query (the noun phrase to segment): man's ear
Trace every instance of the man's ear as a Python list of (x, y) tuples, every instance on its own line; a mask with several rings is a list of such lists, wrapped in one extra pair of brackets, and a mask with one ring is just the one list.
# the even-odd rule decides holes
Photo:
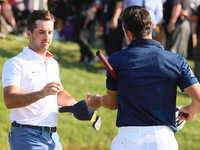
[(32, 34), (30, 30), (27, 30), (26, 33), (27, 37), (30, 38), (31, 38), (31, 34)]
[(127, 34), (129, 38), (131, 41), (135, 39), (135, 37), (133, 33), (131, 31), (127, 30)]

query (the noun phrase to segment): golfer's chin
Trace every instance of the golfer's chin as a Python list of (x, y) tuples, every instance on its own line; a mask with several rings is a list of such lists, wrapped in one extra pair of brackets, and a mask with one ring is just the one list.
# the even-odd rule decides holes
[(45, 51), (48, 50), (49, 46), (49, 45), (50, 44), (41, 46), (41, 49)]

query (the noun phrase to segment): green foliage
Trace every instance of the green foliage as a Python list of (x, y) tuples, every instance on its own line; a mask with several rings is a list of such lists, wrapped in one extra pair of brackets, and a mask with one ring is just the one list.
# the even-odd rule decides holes
[[(79, 46), (76, 43), (70, 42), (53, 41), (51, 46), (49, 49), (52, 54), (53, 54), (55, 59), (59, 62), (60, 68), (60, 75), (64, 88), (78, 101), (85, 99), (85, 95), (88, 91), (92, 94), (98, 94), (102, 95), (106, 92), (105, 83), (106, 76), (98, 71), (101, 69), (106, 69), (100, 61), (97, 62), (91, 66), (83, 65), (77, 62), (80, 58)], [(66, 113), (59, 114), (58, 128), (58, 132), (60, 137), (61, 144), (65, 150), (109, 150), (112, 139), (117, 135), (117, 127), (115, 126), (117, 111), (110, 111), (102, 107), (98, 113), (101, 117), (102, 121), (101, 127), (99, 131), (94, 130), (90, 121), (79, 121), (70, 114)], [(175, 135), (179, 144), (180, 150), (198, 150), (200, 146), (200, 132), (199, 128), (200, 120), (200, 115), (198, 114), (195, 119), (186, 123), (182, 130), (176, 133)], [(16, 36), (9, 35), (4, 39), (0, 39), (0, 68), (2, 68), (6, 60), (16, 55), (21, 52), (23, 47), (28, 47), (28, 40), (26, 37), (23, 41), (15, 40)], [(5, 106), (3, 98), (3, 93), (2, 82), (0, 78), (0, 128), (1, 132), (0, 137), (0, 150), (8, 150), (9, 148), (7, 133), (10, 129), (9, 111)], [(185, 105), (190, 104), (191, 100), (187, 94), (182, 92), (177, 88), (178, 93), (177, 98), (177, 105)], [(95, 54), (96, 50), (100, 50), (104, 53), (106, 52), (100, 47), (93, 47), (91, 51)], [(194, 61), (188, 61), (193, 71), (194, 65)], [(0, 69), (0, 74), (2, 74), (2, 69)]]

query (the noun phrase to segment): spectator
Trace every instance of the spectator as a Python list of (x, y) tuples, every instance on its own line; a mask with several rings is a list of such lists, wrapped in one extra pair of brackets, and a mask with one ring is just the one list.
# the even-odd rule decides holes
[(0, 15), (2, 15), (6, 20), (12, 28), (11, 31), (11, 33), (16, 34), (18, 34), (16, 22), (15, 17), (14, 17), (11, 5), (5, 0), (0, 0)]
[(113, 53), (122, 49), (124, 36), (122, 28), (122, 23), (120, 19), (120, 16), (122, 12), (123, 6), (123, 0), (102, 0), (102, 4), (103, 8), (102, 9), (103, 13), (102, 18), (103, 16), (102, 22), (104, 30), (103, 33), (103, 39), (106, 52), (107, 55), (109, 56)]
[(6, 35), (0, 32), (0, 39), (7, 37), (6, 36)]
[(72, 21), (73, 16), (72, 5), (69, 0), (59, 0), (61, 1), (57, 2), (56, 7), (54, 11), (54, 15), (56, 19), (55, 24), (55, 28), (54, 33), (59, 33), (56, 35), (54, 35), (54, 39), (70, 41), (72, 41), (74, 40), (73, 35), (73, 24), (71, 23)]
[(79, 62), (83, 64), (86, 64), (91, 65), (95, 62), (97, 61), (90, 49), (89, 45), (88, 38), (90, 31), (91, 26), (96, 20), (96, 14), (95, 1), (93, 0), (84, 0), (80, 1), (78, 0), (74, 0), (73, 3), (75, 16), (73, 20), (74, 36), (74, 41), (78, 43), (80, 47), (80, 51), (81, 55)]
[(29, 0), (28, 3), (28, 7), (30, 12), (32, 12), (32, 11), (41, 9), (48, 10), (48, 6), (47, 1), (49, 0)]
[(22, 33), (20, 34), (25, 35), (26, 27), (26, 21), (29, 15), (30, 15), (30, 11), (28, 9), (28, 0), (8, 0), (8, 3), (10, 3), (12, 7), (12, 9), (16, 22), (18, 30), (18, 33)]
[(190, 23), (184, 18), (186, 17), (181, 16), (181, 11), (182, 9), (186, 10), (186, 9), (190, 11), (190, 9), (189, 0), (167, 0), (164, 5), (164, 14), (165, 26), (166, 40), (166, 44), (165, 48), (170, 51), (172, 52), (182, 54), (186, 59), (188, 52), (188, 45), (190, 34)]
[(123, 2), (124, 6), (123, 4), (123, 9), (125, 9), (127, 7), (135, 5), (139, 6), (143, 6), (144, 8), (145, 2), (144, 0), (124, 0)]
[[(7, 37), (6, 36), (6, 35), (0, 32), (0, 39)], [(1, 28), (1, 24), (0, 26)]]
[(6, 36), (5, 34), (1, 33), (1, 18), (0, 21), (0, 39), (7, 37)]
[(197, 10), (198, 11), (194, 12), (191, 16), (188, 10), (183, 10), (181, 11), (181, 15), (183, 15), (188, 21), (193, 22), (197, 22), (196, 30), (197, 38), (199, 38), (200, 34), (200, 18), (199, 20), (200, 16), (200, 4), (197, 8)]
[(194, 14), (190, 15), (188, 11), (189, 10), (182, 10), (182, 12), (181, 12), (183, 16), (185, 16), (188, 21), (193, 22), (197, 22), (196, 30), (197, 38), (197, 45), (194, 50), (193, 54), (195, 62), (194, 72), (196, 77), (197, 77), (199, 81), (200, 79), (200, 5), (199, 5), (196, 12)]
[(152, 34), (152, 38), (160, 42), (161, 41), (160, 28), (160, 23), (163, 17), (163, 5), (161, 0), (145, 0), (145, 2), (144, 6), (149, 12), (151, 16), (152, 23), (153, 29)]

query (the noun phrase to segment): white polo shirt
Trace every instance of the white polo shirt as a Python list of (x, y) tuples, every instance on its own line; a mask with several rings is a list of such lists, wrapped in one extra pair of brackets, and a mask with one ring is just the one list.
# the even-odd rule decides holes
[[(60, 83), (59, 72), (59, 67), (57, 62), (49, 52), (47, 52), (47, 60), (45, 64), (41, 56), (32, 50), (26, 47), (24, 47), (23, 51), (16, 56), (6, 61), (3, 68), (2, 78), (2, 82), (3, 88), (7, 86), (15, 85), (20, 87), (20, 93), (28, 93), (38, 91), (42, 89), (47, 83), (52, 82), (56, 82)], [(11, 109), (10, 118), (11, 122), (16, 121), (17, 123), (24, 124), (42, 126), (47, 126), (52, 127), (57, 125), (58, 118), (57, 99), (57, 95), (49, 95), (42, 99), (38, 100), (38, 101), (27, 106), (22, 108)]]

